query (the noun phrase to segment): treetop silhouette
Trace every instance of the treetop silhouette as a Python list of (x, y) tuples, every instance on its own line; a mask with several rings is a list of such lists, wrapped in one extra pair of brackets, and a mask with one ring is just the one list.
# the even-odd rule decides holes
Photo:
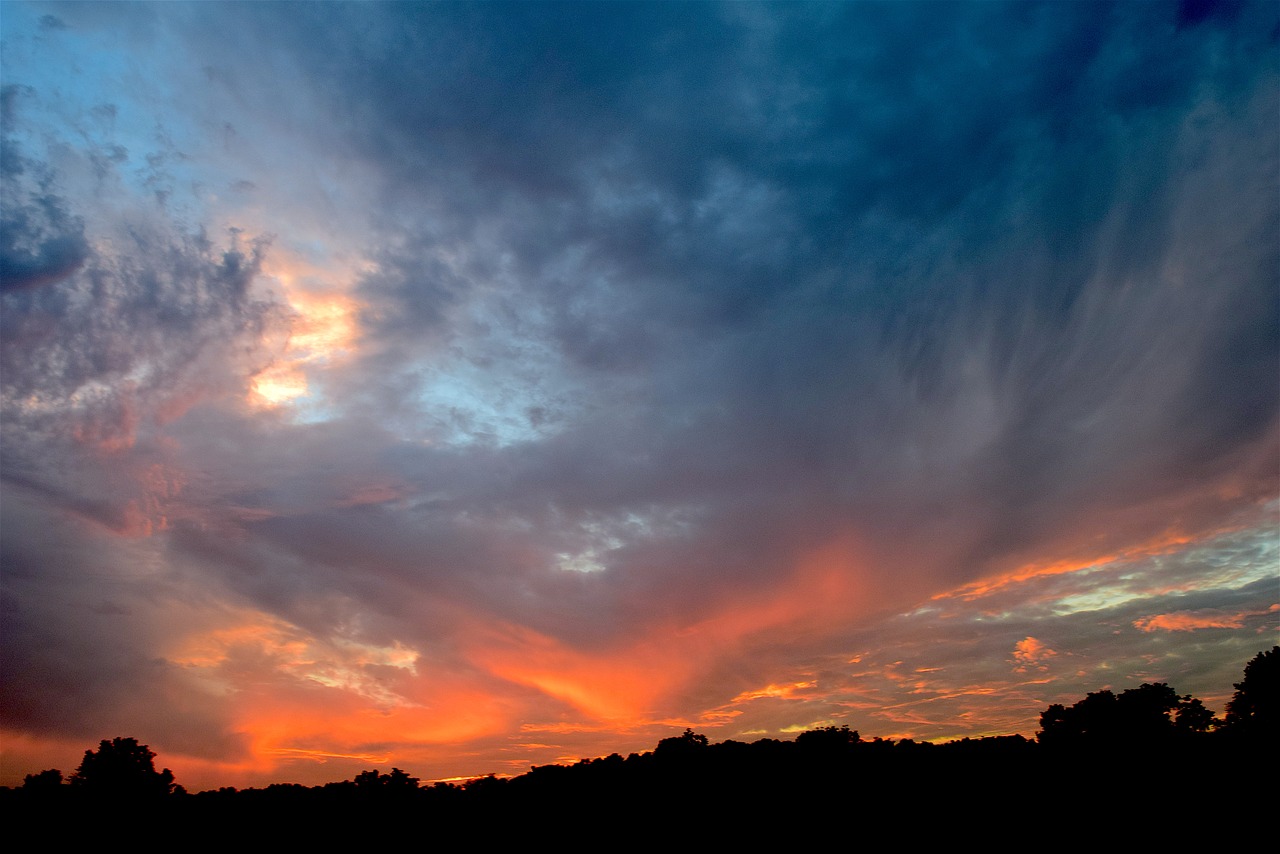
[(1242, 681), (1234, 684), (1235, 692), (1226, 707), (1226, 725), (1228, 729), (1247, 734), (1276, 738), (1280, 728), (1280, 646), (1275, 646), (1271, 650), (1261, 652), (1247, 663)]
[(102, 740), (97, 751), (87, 750), (81, 763), (69, 780), (71, 787), (90, 793), (114, 797), (157, 797), (179, 792), (182, 788), (174, 783), (174, 776), (168, 768), (156, 772), (154, 764), (155, 753), (135, 739), (118, 737), (110, 741)]
[(1201, 701), (1188, 695), (1181, 696), (1166, 683), (1145, 683), (1138, 687), (1126, 690), (1117, 695), (1110, 690), (1088, 693), (1086, 697), (1069, 707), (1054, 703), (1041, 714), (1038, 741), (1046, 745), (1080, 745), (1117, 746), (1121, 744), (1139, 744), (1166, 739), (1174, 735), (1209, 731), (1216, 723), (1216, 719)]

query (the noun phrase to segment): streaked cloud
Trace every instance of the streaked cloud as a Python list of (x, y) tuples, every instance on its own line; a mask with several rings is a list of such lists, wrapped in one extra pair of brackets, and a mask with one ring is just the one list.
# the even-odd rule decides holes
[(1194, 631), (1202, 629), (1221, 628), (1235, 629), (1241, 627), (1247, 615), (1242, 613), (1228, 614), (1209, 612), (1178, 612), (1180, 613), (1160, 614), (1138, 619), (1134, 623), (1135, 627), (1145, 632), (1164, 631)]

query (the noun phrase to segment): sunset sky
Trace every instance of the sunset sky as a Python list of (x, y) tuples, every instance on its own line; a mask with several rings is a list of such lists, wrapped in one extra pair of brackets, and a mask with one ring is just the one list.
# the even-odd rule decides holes
[(713, 740), (779, 738), (832, 723), (878, 737), (936, 739), (1036, 731), (1040, 710), (1091, 691), (1163, 680), (1220, 712), (1248, 659), (1277, 643), (1280, 607), (1280, 4), (1191, 2), (1091, 3), (0, 3), (3, 141), (0, 150), (0, 786), (47, 767), (70, 772), (101, 738), (137, 737), (189, 788), (327, 782), (394, 765), (430, 781), (643, 749), (690, 726)]

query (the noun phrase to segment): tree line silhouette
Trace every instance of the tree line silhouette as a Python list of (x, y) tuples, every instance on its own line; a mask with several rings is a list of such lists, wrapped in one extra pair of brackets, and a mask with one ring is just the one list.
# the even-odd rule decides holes
[(67, 814), (146, 808), (148, 819), (174, 828), (200, 826), (208, 834), (279, 833), (281, 843), (332, 842), (335, 834), (369, 827), (414, 829), (426, 819), (435, 827), (496, 843), (528, 835), (627, 829), (636, 838), (680, 832), (684, 841), (759, 840), (758, 834), (778, 834), (783, 826), (803, 832), (847, 832), (849, 821), (906, 823), (915, 836), (988, 827), (1011, 833), (1041, 833), (1046, 816), (1076, 815), (1058, 835), (1102, 828), (1115, 837), (1149, 844), (1164, 829), (1185, 843), (1188, 834), (1213, 832), (1215, 816), (1269, 809), (1280, 734), (1280, 650), (1280, 645), (1250, 660), (1220, 721), (1195, 697), (1180, 695), (1165, 683), (1147, 683), (1118, 693), (1098, 691), (1069, 706), (1054, 703), (1043, 712), (1035, 740), (1018, 735), (963, 739), (942, 744), (863, 737), (846, 726), (828, 726), (801, 733), (792, 741), (716, 742), (692, 730), (660, 740), (653, 751), (583, 760), (573, 765), (545, 765), (513, 778), (490, 775), (462, 783), (424, 783), (401, 769), (363, 771), (351, 780), (310, 787), (294, 784), (188, 793), (167, 769), (155, 770), (155, 753), (132, 737), (101, 741), (66, 780), (57, 768), (27, 775), (21, 787), (0, 789), (6, 815), (39, 815), (45, 807)]

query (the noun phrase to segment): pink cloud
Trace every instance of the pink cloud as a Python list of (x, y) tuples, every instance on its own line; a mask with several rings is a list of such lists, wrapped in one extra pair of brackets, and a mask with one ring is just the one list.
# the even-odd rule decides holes
[(1057, 655), (1056, 651), (1050, 648), (1041, 641), (1033, 637), (1029, 636), (1015, 644), (1013, 659), (1019, 666), (1015, 668), (1015, 672), (1025, 672), (1028, 667), (1034, 667), (1041, 670), (1046, 669), (1045, 660)]
[(1153, 632), (1158, 630), (1171, 631), (1192, 631), (1213, 628), (1240, 628), (1249, 613), (1225, 614), (1218, 612), (1197, 612), (1185, 611), (1150, 616), (1135, 620), (1133, 626), (1145, 632)]

